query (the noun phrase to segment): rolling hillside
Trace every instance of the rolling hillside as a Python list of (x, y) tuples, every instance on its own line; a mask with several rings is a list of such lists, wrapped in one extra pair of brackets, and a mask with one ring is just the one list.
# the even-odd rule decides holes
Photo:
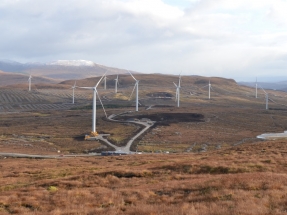
[[(11, 85), (11, 87), (15, 87), (16, 86), (19, 88), (26, 88), (28, 85), (28, 81), (29, 75), (18, 73), (12, 73), (0, 71), (0, 87), (7, 86)], [(34, 75), (32, 76), (33, 84), (53, 84), (58, 82), (58, 80), (50, 78), (38, 76), (34, 76)]]

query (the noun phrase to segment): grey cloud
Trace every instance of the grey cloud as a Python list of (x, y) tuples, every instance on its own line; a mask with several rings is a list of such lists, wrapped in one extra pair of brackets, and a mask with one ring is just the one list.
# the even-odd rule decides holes
[[(54, 0), (48, 1), (44, 0), (40, 1), (33, 0), (17, 1), (11, 0), (0, 4), (0, 58), (9, 58), (13, 60), (30, 61), (47, 61), (61, 59), (84, 59), (107, 65), (145, 72), (157, 72), (176, 73), (182, 69), (184, 74), (221, 75), (230, 75), (230, 71), (239, 71), (243, 74), (250, 74), (251, 68), (258, 70), (266, 65), (266, 70), (271, 71), (277, 62), (284, 68), (286, 60), (280, 60), (286, 45), (284, 41), (287, 30), (283, 28), (275, 28), (276, 32), (272, 32), (271, 26), (266, 33), (263, 29), (252, 29), (258, 23), (250, 23), (250, 19), (256, 18), (263, 25), (266, 21), (252, 12), (257, 11), (261, 14), (266, 12), (265, 19), (275, 22), (267, 12), (268, 0), (263, 1), (264, 7), (256, 6), (253, 2), (250, 10), (244, 5), (247, 0), (237, 1), (235, 5), (226, 0), (203, 0), (191, 4), (190, 8), (181, 12), (176, 8), (167, 7), (165, 12), (159, 9), (160, 15), (148, 8), (136, 8), (136, 0), (122, 0), (85, 0), (81, 1), (69, 0), (58, 1)], [(155, 5), (163, 6), (159, 0), (155, 0)], [(245, 13), (250, 13), (252, 17), (246, 18)], [(152, 5), (151, 1), (145, 1)]]

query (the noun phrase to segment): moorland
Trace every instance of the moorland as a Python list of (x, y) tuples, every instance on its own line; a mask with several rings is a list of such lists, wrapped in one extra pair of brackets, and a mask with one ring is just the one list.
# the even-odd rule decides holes
[[(71, 88), (75, 80), (65, 81), (57, 84), (49, 83), (34, 85), (30, 93), (25, 85), (3, 86), (0, 90), (0, 152), (55, 155), (55, 159), (34, 159), (1, 157), (1, 179), (0, 212), (4, 214), (162, 214), (286, 214), (286, 139), (260, 141), (256, 136), (267, 132), (283, 132), (287, 125), (286, 92), (268, 90), (269, 99), (268, 110), (266, 108), (264, 91), (260, 91), (256, 99), (254, 88), (239, 86), (234, 80), (219, 78), (210, 78), (195, 76), (182, 77), (180, 108), (175, 105), (175, 89), (172, 82), (177, 82), (177, 76), (153, 75), (136, 74), (140, 82), (139, 88), (140, 106), (138, 113), (134, 111), (134, 95), (129, 99), (135, 82), (129, 75), (120, 75), (119, 80), (118, 93), (113, 92), (115, 75), (107, 76), (107, 90), (103, 90), (103, 82), (98, 89), (101, 99), (108, 115), (126, 113), (117, 117), (119, 124), (106, 119), (101, 105), (97, 105), (97, 132), (109, 134), (108, 140), (118, 146), (122, 146), (142, 128), (128, 120), (147, 118), (156, 122), (145, 134), (136, 139), (130, 150), (143, 153), (141, 154), (106, 157), (101, 156), (81, 157), (66, 157), (73, 155), (87, 155), (92, 152), (114, 150), (100, 141), (85, 141), (84, 136), (91, 131), (91, 111), (92, 92), (76, 88), (75, 97), (75, 104), (71, 104)], [(99, 77), (77, 80), (77, 86), (94, 86)], [(212, 87), (211, 98), (208, 100), (208, 84), (210, 79)]]

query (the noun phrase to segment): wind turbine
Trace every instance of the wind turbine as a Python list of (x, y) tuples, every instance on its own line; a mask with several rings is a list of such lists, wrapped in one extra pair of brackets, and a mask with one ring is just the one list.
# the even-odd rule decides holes
[(177, 86), (173, 81), (174, 86), (175, 84), (176, 89), (176, 93), (177, 107), (179, 107), (180, 97), (180, 91), (181, 85), (180, 87), (181, 81), (181, 77), (179, 73), (179, 81)]
[(104, 79), (104, 88), (106, 91), (106, 80), (107, 78), (105, 74)]
[(138, 103), (139, 105), (138, 98), (138, 86), (139, 80), (135, 79), (135, 77), (129, 72), (132, 77), (135, 81), (135, 85), (131, 94), (130, 97), (130, 99), (133, 93), (135, 88), (136, 88), (136, 111), (138, 111)]
[(266, 105), (266, 110), (268, 110), (268, 94), (261, 86), (261, 88), (264, 92), (265, 93)]
[(117, 73), (117, 78), (115, 80), (115, 93), (117, 93), (118, 79), (118, 75)]
[(208, 97), (210, 100), (211, 96), (211, 88), (213, 91), (213, 89), (211, 85), (210, 81), (209, 79), (209, 84), (202, 87), (200, 88), (202, 89), (206, 87), (208, 87)]
[(210, 98), (210, 92), (211, 88), (210, 79), (209, 81), (209, 100)]
[(256, 99), (258, 97), (257, 94), (257, 86), (258, 88), (257, 80), (257, 76), (256, 78), (256, 82), (255, 87), (256, 85), (256, 90), (255, 95), (256, 93)]
[(96, 104), (97, 94), (99, 99), (99, 100), (103, 108), (104, 112), (106, 116), (107, 117), (104, 107), (97, 90), (97, 87), (105, 75), (106, 74), (104, 74), (94, 87), (80, 87), (80, 88), (93, 90), (93, 105), (92, 122), (92, 130), (91, 134), (92, 136), (96, 136), (99, 134), (96, 131)]
[(74, 104), (74, 91), (77, 86), (76, 85), (76, 80), (74, 84), (72, 87), (73, 92), (72, 95), (73, 96), (72, 100), (72, 104)]
[(30, 73), (28, 80), (29, 86), (29, 91), (31, 91), (31, 81), (32, 77)]
[(266, 98), (266, 110), (268, 110), (268, 94), (267, 92), (265, 96)]

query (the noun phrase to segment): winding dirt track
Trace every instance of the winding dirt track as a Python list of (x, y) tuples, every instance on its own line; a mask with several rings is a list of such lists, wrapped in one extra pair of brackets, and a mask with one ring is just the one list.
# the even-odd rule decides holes
[[(145, 126), (145, 128), (140, 131), (133, 137), (127, 142), (126, 146), (122, 147), (115, 146), (115, 145), (111, 143), (106, 139), (103, 137), (106, 135), (103, 135), (99, 134), (99, 135), (96, 139), (101, 140), (106, 143), (110, 146), (114, 148), (116, 151), (125, 153), (130, 154), (134, 154), (134, 152), (130, 151), (130, 148), (134, 141), (152, 126), (153, 126), (155, 122), (153, 121), (146, 122), (134, 121), (128, 121), (131, 123), (139, 124)], [(82, 157), (87, 157), (91, 156), (100, 155), (99, 153), (81, 154), (65, 155), (55, 154), (57, 155), (38, 155), (14, 153), (0, 153), (0, 156), (6, 157), (25, 158), (49, 159), (60, 158)], [(128, 123), (125, 121), (121, 121), (112, 119), (118, 115), (113, 114), (109, 116), (108, 115), (108, 119), (111, 121)], [(121, 115), (126, 113), (128, 112), (123, 112), (125, 113), (118, 114)]]
[[(121, 151), (125, 153), (133, 153), (130, 150), (130, 148), (133, 142), (146, 131), (152, 126), (154, 125), (155, 121), (146, 122), (136, 121), (129, 121), (129, 123), (132, 123), (142, 125), (146, 127), (139, 132), (133, 137), (130, 139), (126, 145), (127, 146), (122, 147), (112, 146), (113, 147), (118, 151)], [(111, 121), (122, 122), (114, 119), (112, 119), (118, 115), (113, 114), (111, 115), (107, 118)], [(124, 113), (118, 114), (121, 115), (122, 115), (126, 113), (125, 111)], [(122, 121), (125, 123), (126, 123), (126, 121)], [(109, 145), (114, 145), (110, 143)], [(104, 141), (107, 142), (107, 140)]]

